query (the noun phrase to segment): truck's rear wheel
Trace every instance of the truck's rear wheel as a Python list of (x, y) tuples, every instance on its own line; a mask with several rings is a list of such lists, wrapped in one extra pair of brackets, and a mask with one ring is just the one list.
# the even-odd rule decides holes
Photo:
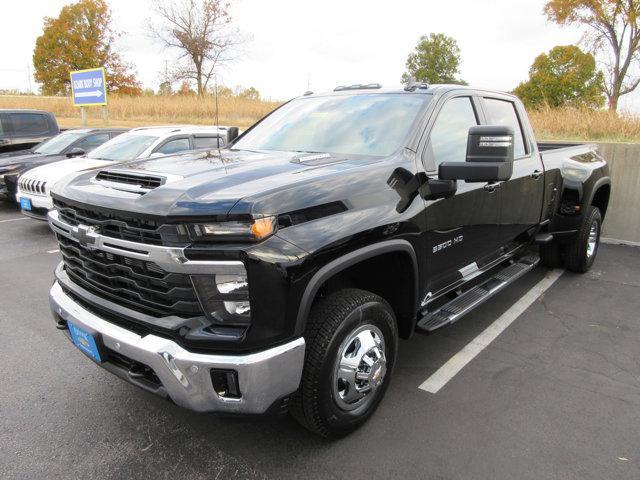
[(364, 423), (374, 413), (388, 386), (396, 356), (398, 336), (395, 315), (387, 302), (377, 295), (359, 289), (343, 289), (319, 300), (312, 309), (305, 333), (306, 348), (305, 361), (300, 389), (294, 397), (291, 411), (295, 418), (308, 429), (322, 436), (341, 436), (349, 433)]
[(593, 206), (589, 206), (585, 213), (580, 229), (572, 242), (566, 245), (564, 251), (566, 266), (568, 270), (579, 273), (586, 273), (591, 267), (597, 254), (600, 238), (602, 222), (601, 214), (598, 208)]

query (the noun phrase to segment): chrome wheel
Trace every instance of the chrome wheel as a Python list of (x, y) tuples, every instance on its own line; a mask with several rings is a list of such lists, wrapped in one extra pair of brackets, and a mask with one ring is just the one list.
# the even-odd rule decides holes
[(587, 259), (591, 259), (594, 255), (596, 251), (597, 247), (598, 239), (599, 226), (597, 221), (593, 221), (590, 228), (589, 235), (587, 243)]
[(349, 334), (346, 339), (339, 347), (332, 380), (334, 400), (342, 410), (350, 411), (367, 404), (374, 398), (374, 393), (383, 383), (387, 368), (384, 339), (381, 330), (373, 325), (362, 325)]

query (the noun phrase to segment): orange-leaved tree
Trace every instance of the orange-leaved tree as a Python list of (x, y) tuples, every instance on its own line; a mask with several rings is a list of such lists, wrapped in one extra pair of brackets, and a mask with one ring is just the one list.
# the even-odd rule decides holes
[(119, 34), (112, 29), (110, 9), (104, 0), (80, 0), (79, 2), (63, 7), (57, 18), (45, 17), (42, 35), (37, 38), (33, 55), (34, 77), (41, 85), (42, 93), (47, 95), (68, 94), (70, 90), (70, 71), (105, 66), (107, 87), (109, 91), (132, 95), (138, 95), (142, 93), (140, 86), (131, 70), (131, 67), (122, 60), (119, 54), (113, 51), (112, 44)]

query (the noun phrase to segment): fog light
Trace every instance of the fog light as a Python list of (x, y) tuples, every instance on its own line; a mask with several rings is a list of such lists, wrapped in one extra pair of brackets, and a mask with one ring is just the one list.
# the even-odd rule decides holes
[(239, 326), (246, 326), (250, 324), (250, 307), (248, 283), (246, 275), (195, 275), (191, 278), (201, 305), (207, 317), (214, 323), (218, 325)]
[(221, 398), (240, 398), (241, 396), (238, 380), (237, 372), (233, 370), (222, 370), (212, 369), (210, 373), (214, 390)]

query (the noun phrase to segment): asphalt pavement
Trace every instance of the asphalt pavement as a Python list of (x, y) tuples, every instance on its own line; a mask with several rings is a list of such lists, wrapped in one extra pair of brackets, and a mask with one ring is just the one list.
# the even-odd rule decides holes
[(22, 217), (12, 206), (0, 206), (0, 479), (118, 479), (122, 478), (193, 479), (265, 478), (356, 479), (634, 479), (640, 479), (640, 248), (602, 245), (593, 270), (584, 276), (566, 272), (516, 320), (435, 394), (417, 388), (531, 290), (548, 272), (540, 266), (458, 323), (428, 336), (417, 335), (400, 343), (399, 359), (389, 391), (372, 420), (349, 437), (336, 441), (322, 440), (303, 430), (290, 418), (269, 420), (227, 418), (191, 413), (128, 384), (94, 365), (55, 329), (48, 307), (47, 293), (53, 279), (53, 269), (60, 259), (56, 243), (46, 224)]

